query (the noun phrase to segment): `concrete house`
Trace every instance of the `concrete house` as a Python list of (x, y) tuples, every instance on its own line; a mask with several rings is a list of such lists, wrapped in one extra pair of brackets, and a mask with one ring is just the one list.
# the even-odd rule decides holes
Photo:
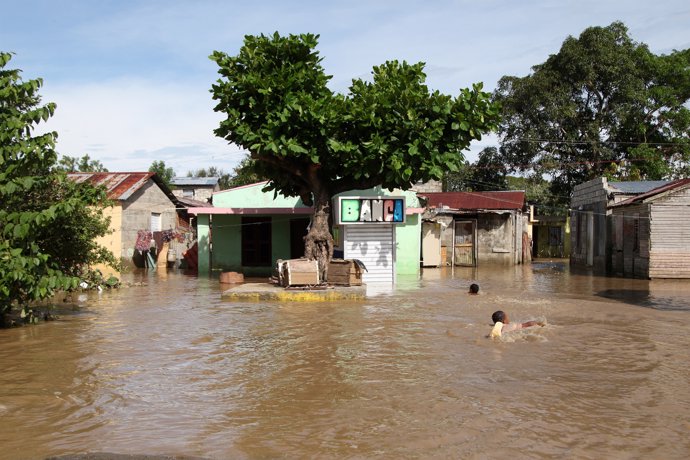
[(209, 203), (213, 193), (220, 191), (219, 182), (219, 177), (174, 177), (170, 182), (170, 187), (174, 195), (179, 198), (190, 199), (200, 202)]
[(426, 210), (423, 216), (422, 233), (422, 265), (428, 267), (451, 266), (477, 266), (483, 264), (496, 264), (511, 265), (523, 263), (531, 260), (529, 243), (528, 222), (524, 191), (490, 191), (486, 192), (456, 192), (420, 193), (420, 198), (426, 201)]
[(647, 192), (668, 183), (667, 181), (645, 181), (609, 182), (604, 177), (591, 180), (575, 186), (571, 199), (571, 214), (570, 225), (571, 249), (570, 262), (572, 266), (591, 268), (597, 273), (605, 274), (611, 271), (610, 223), (608, 217), (611, 213), (611, 206), (618, 203)]
[[(298, 258), (304, 255), (304, 238), (308, 229), (313, 208), (305, 206), (301, 199), (263, 191), (266, 181), (217, 192), (212, 197), (212, 207), (188, 209), (197, 217), (199, 274), (227, 271), (236, 271), (248, 276), (270, 276), (276, 260)], [(333, 229), (336, 248), (335, 256), (361, 259), (369, 270), (363, 274), (363, 282), (394, 282), (397, 275), (419, 273), (419, 216), (421, 212), (414, 192), (394, 193), (373, 189), (364, 191), (352, 191), (335, 198), (333, 207), (345, 221), (337, 222)], [(404, 197), (406, 206), (399, 208), (406, 217), (399, 222), (376, 220), (375, 215), (366, 212), (384, 204), (372, 203), (373, 199), (389, 196)], [(344, 203), (342, 197), (349, 198)]]
[(628, 277), (651, 279), (658, 278), (690, 278), (690, 179), (682, 179), (671, 182), (610, 206), (611, 233), (612, 237), (611, 252), (611, 273)]
[[(140, 230), (155, 232), (177, 228), (178, 219), (177, 215), (174, 195), (156, 174), (151, 172), (100, 172), (96, 173), (69, 173), (67, 177), (77, 182), (89, 181), (96, 186), (102, 186), (106, 188), (108, 198), (113, 201), (113, 206), (104, 210), (104, 214), (111, 218), (110, 225), (112, 232), (98, 240), (100, 244), (108, 249), (125, 263), (134, 263), (136, 241)], [(113, 272), (100, 267), (107, 272)]]

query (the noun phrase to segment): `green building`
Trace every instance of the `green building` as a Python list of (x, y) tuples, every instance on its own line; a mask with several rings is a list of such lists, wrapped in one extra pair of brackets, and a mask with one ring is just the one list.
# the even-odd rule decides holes
[[(312, 208), (304, 205), (300, 199), (262, 191), (267, 182), (262, 182), (213, 193), (212, 207), (192, 208), (188, 211), (197, 216), (199, 274), (213, 274), (231, 270), (242, 273), (247, 277), (266, 277), (271, 275), (276, 259), (294, 259), (304, 255), (303, 237), (308, 231)], [(420, 262), (421, 208), (415, 192), (395, 190), (391, 192), (377, 188), (367, 190), (354, 190), (335, 197), (332, 209), (336, 210), (333, 231), (336, 249), (334, 257), (359, 258), (368, 268), (363, 277), (364, 283), (394, 283), (398, 275), (419, 275)], [(384, 213), (383, 206), (397, 206), (397, 221), (393, 221), (393, 211)], [(338, 206), (345, 206), (350, 214), (340, 224), (341, 211)], [(351, 212), (356, 209), (360, 213), (355, 218)]]

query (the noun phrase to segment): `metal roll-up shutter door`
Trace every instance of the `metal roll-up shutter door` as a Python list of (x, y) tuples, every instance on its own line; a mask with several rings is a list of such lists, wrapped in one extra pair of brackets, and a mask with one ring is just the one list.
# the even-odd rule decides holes
[(364, 263), (367, 269), (363, 274), (363, 282), (369, 284), (378, 284), (382, 283), (393, 284), (395, 271), (394, 264), (395, 259), (394, 254), (394, 230), (393, 225), (346, 225), (344, 235), (345, 248), (344, 249), (344, 259), (359, 259)]

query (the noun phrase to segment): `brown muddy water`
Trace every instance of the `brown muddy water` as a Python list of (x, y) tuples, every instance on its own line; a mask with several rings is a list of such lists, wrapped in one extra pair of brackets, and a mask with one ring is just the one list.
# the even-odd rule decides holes
[[(145, 281), (147, 285), (81, 297), (81, 311), (38, 326), (0, 331), (0, 459), (34, 459), (89, 452), (205, 457), (216, 459), (290, 458), (625, 458), (684, 459), (690, 457), (690, 281), (655, 282), (605, 278), (570, 273), (566, 262), (542, 262), (511, 268), (426, 270), (420, 279), (403, 280), (392, 292), (381, 291), (363, 302), (331, 303), (235, 303), (221, 300), (218, 281), (170, 273), (135, 274), (128, 281)], [(515, 320), (546, 319), (547, 327), (519, 331), (499, 341), (487, 339), (492, 311), (501, 308)], [(480, 296), (465, 294), (473, 280), (481, 285)]]

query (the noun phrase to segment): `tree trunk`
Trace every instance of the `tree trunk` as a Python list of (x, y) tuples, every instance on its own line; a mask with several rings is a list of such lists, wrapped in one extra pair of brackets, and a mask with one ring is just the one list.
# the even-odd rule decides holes
[(308, 233), (305, 237), (305, 257), (310, 260), (317, 260), (319, 268), (319, 280), (323, 282), (327, 281), (327, 276), (328, 266), (333, 254), (333, 238), (330, 231), (331, 197), (329, 193), (323, 191), (313, 194), (314, 204), (313, 202), (314, 212), (312, 218), (312, 222)]

